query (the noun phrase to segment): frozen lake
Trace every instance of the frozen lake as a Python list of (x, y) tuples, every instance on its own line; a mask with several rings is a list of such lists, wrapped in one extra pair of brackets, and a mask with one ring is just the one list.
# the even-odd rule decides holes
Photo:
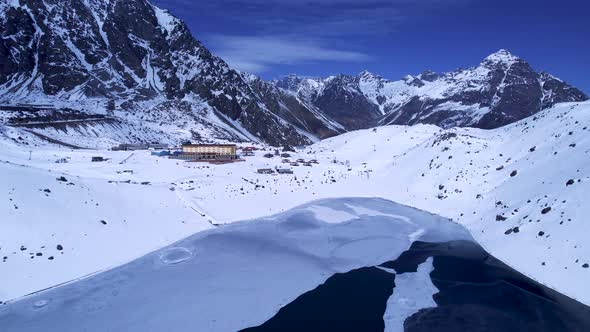
[[(233, 224), (197, 234), (117, 268), (32, 295), (0, 307), (0, 325), (3, 331), (173, 331), (237, 331), (248, 328), (263, 330), (278, 321), (281, 331), (290, 331), (280, 320), (287, 313), (287, 321), (298, 321), (302, 330), (321, 330), (321, 324), (339, 323), (338, 331), (393, 331), (402, 330), (405, 324), (408, 331), (427, 331), (437, 324), (449, 331), (466, 322), (477, 328), (487, 318), (496, 320), (501, 316), (508, 327), (512, 318), (524, 317), (519, 323), (549, 318), (551, 327), (589, 327), (579, 314), (590, 317), (588, 308), (541, 287), (504, 266), (470, 242), (474, 240), (463, 227), (437, 216), (381, 199), (349, 198), (316, 201), (275, 216)], [(477, 310), (483, 302), (490, 304), (491, 311)], [(449, 325), (439, 325), (444, 317)]]
[[(587, 331), (590, 327), (590, 308), (578, 303), (531, 280), (492, 257), (473, 241), (453, 241), (444, 243), (432, 243), (416, 242), (396, 260), (380, 265), (397, 272), (389, 273), (378, 267), (366, 267), (334, 275), (323, 284), (299, 297), (262, 325), (242, 330), (243, 332), (292, 331), (401, 331), (415, 332), (496, 331)], [(424, 290), (428, 290), (431, 285), (435, 285), (434, 291), (428, 295), (432, 298), (431, 305), (425, 305)], [(421, 266), (430, 266), (427, 279), (418, 275)], [(408, 315), (408, 307), (418, 309)]]

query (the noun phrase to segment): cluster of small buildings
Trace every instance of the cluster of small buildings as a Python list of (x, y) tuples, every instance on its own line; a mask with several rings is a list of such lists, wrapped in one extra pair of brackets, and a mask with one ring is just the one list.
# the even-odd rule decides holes
[(299, 166), (301, 165), (311, 167), (309, 166), (313, 166), (313, 164), (319, 164), (319, 162), (315, 159), (314, 159), (307, 161), (304, 159), (300, 158), (295, 161), (292, 161), (288, 159), (283, 159), (282, 162), (284, 164), (288, 164), (291, 166)]
[(149, 143), (145, 144), (120, 144), (117, 146), (112, 148), (113, 151), (126, 151), (147, 150), (162, 150), (167, 149), (170, 147), (166, 144), (154, 143)]
[(278, 167), (274, 169), (270, 168), (266, 168), (258, 169), (257, 172), (259, 174), (292, 174), (294, 173), (293, 170), (292, 170), (288, 168), (280, 168)]
[[(241, 156), (252, 156), (259, 149), (253, 146), (238, 147), (234, 144), (192, 144), (188, 143), (184, 144), (179, 148), (171, 148), (164, 144), (157, 144), (121, 144), (112, 150), (121, 151), (152, 150), (150, 155), (161, 157), (165, 157), (187, 161), (194, 162), (227, 163), (241, 160), (236, 151), (241, 150)], [(279, 157), (283, 158), (282, 163), (291, 166), (311, 166), (319, 163), (315, 159), (307, 161), (303, 159), (297, 159), (295, 162), (290, 160), (291, 155), (288, 153), (280, 153), (278, 149), (272, 153), (268, 153), (263, 156), (269, 158)], [(275, 167), (275, 169), (269, 168), (258, 169), (256, 173), (263, 174), (293, 174), (293, 170), (289, 168)], [(103, 161), (98, 159), (93, 158), (93, 161)]]
[(282, 153), (282, 154), (277, 150), (275, 150), (275, 153), (267, 153), (263, 156), (266, 158), (274, 158), (276, 155), (277, 157), (279, 156), (283, 158), (290, 158), (291, 156), (290, 154), (286, 153)]

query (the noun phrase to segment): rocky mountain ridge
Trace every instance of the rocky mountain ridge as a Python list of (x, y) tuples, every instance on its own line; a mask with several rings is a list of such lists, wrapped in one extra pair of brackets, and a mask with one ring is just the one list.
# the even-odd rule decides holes
[(305, 131), (306, 125), (321, 133), (324, 129), (305, 108), (298, 109), (297, 117), (309, 121), (292, 125), (293, 119), (286, 120), (281, 116), (292, 102), (289, 97), (270, 93), (261, 96), (260, 91), (271, 92), (273, 88), (262, 82), (252, 85), (241, 73), (230, 68), (224, 61), (210, 53), (189, 31), (184, 23), (169, 13), (154, 6), (145, 0), (118, 1), (114, 0), (74, 0), (66, 2), (59, 0), (16, 0), (0, 5), (0, 35), (0, 100), (1, 104), (24, 103), (75, 106), (95, 112), (105, 111), (132, 112), (139, 110), (144, 113), (162, 112), (179, 113), (183, 112), (176, 107), (161, 109), (170, 101), (185, 101), (196, 107), (192, 112), (206, 110), (209, 117), (233, 127), (234, 135), (278, 145), (289, 143), (295, 145), (311, 143), (315, 137)]
[[(443, 127), (464, 126), (495, 128), (521, 119), (560, 102), (587, 100), (583, 93), (549, 74), (536, 72), (524, 61), (503, 50), (486, 58), (478, 67), (441, 74), (427, 72), (392, 82), (366, 71), (357, 76), (340, 75), (322, 79), (292, 77), (270, 82), (235, 70), (213, 54), (194, 37), (182, 21), (146, 0), (71, 0), (9, 0), (0, 5), (0, 105), (44, 104), (59, 109), (73, 109), (91, 114), (109, 115), (114, 126), (96, 131), (92, 124), (84, 133), (95, 131), (106, 144), (127, 141), (157, 140), (171, 142), (184, 140), (203, 141), (257, 141), (275, 145), (303, 145), (352, 130), (382, 125), (428, 123)], [(17, 119), (21, 122), (38, 122), (38, 118), (27, 113)]]
[[(537, 72), (525, 61), (515, 56), (506, 50), (501, 50), (483, 59), (479, 66), (446, 73), (438, 73), (427, 71), (415, 76), (409, 75), (398, 81), (391, 81), (366, 71), (356, 76), (342, 75), (319, 79), (290, 76), (274, 82), (277, 87), (289, 91), (314, 104), (343, 123), (347, 129), (356, 129), (389, 124), (411, 125), (419, 123), (434, 124), (444, 128), (455, 127), (475, 127), (487, 129), (497, 128), (530, 116), (557, 103), (583, 101), (589, 99), (584, 93), (559, 79), (545, 72)], [(357, 121), (349, 122), (351, 115), (337, 109), (351, 110)]]

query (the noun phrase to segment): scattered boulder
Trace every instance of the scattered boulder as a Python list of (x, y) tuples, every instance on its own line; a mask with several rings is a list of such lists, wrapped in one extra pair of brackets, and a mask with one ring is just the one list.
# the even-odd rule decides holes
[(502, 215), (497, 215), (496, 217), (496, 221), (504, 221), (508, 219)]
[(100, 223), (104, 224), (102, 225), (107, 225), (107, 222), (104, 220), (100, 220)]
[(57, 250), (62, 251), (64, 249), (62, 245), (60, 244), (59, 243), (56, 247)]
[(510, 177), (513, 177), (517, 175), (519, 173), (515, 170), (510, 173)]
[(544, 236), (545, 234), (545, 232), (541, 231), (539, 231), (538, 236)]
[(589, 268), (590, 266), (588, 263), (586, 263), (581, 266), (584, 268)]
[(544, 214), (546, 214), (552, 210), (552, 208), (550, 207), (545, 207), (547, 208), (542, 209), (541, 213)]
[(514, 227), (513, 230), (514, 233), (519, 233), (520, 230), (519, 227)]
[(67, 182), (68, 180), (63, 176), (59, 176), (61, 177), (56, 178), (57, 181), (62, 182)]
[(569, 186), (574, 184), (576, 182), (572, 179), (571, 179), (566, 182), (566, 186)]

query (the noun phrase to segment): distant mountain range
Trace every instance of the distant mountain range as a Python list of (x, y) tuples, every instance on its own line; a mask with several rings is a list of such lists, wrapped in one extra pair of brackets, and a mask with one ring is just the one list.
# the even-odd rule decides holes
[[(269, 83), (255, 76), (234, 70), (195, 39), (185, 24), (166, 11), (154, 6), (146, 0), (43, 0), (16, 0), (0, 2), (0, 105), (48, 104), (60, 109), (72, 109), (92, 114), (110, 115), (109, 129), (102, 130), (100, 136), (110, 142), (157, 140), (163, 141), (196, 140), (262, 141), (274, 145), (302, 145), (348, 131), (382, 125), (428, 123), (443, 127), (466, 126), (496, 128), (529, 116), (560, 102), (588, 100), (587, 96), (579, 90), (544, 72), (538, 73), (523, 60), (503, 50), (489, 56), (477, 67), (445, 73), (426, 72), (397, 81), (390, 81), (365, 71), (357, 76), (341, 75), (319, 79), (291, 76)], [(20, 123), (37, 120), (27, 112), (18, 115)]]
[(416, 76), (409, 75), (398, 81), (389, 81), (379, 76), (365, 71), (356, 76), (341, 75), (322, 79), (311, 79), (291, 76), (273, 83), (278, 87), (317, 107), (323, 113), (339, 122), (348, 130), (388, 124), (411, 125), (419, 123), (434, 124), (444, 128), (469, 126), (487, 129), (496, 128), (522, 119), (561, 102), (581, 101), (589, 99), (584, 93), (559, 79), (545, 72), (538, 73), (532, 69), (528, 63), (505, 50), (500, 50), (484, 59), (479, 66), (468, 69), (461, 69), (447, 73), (437, 73), (426, 71)]

